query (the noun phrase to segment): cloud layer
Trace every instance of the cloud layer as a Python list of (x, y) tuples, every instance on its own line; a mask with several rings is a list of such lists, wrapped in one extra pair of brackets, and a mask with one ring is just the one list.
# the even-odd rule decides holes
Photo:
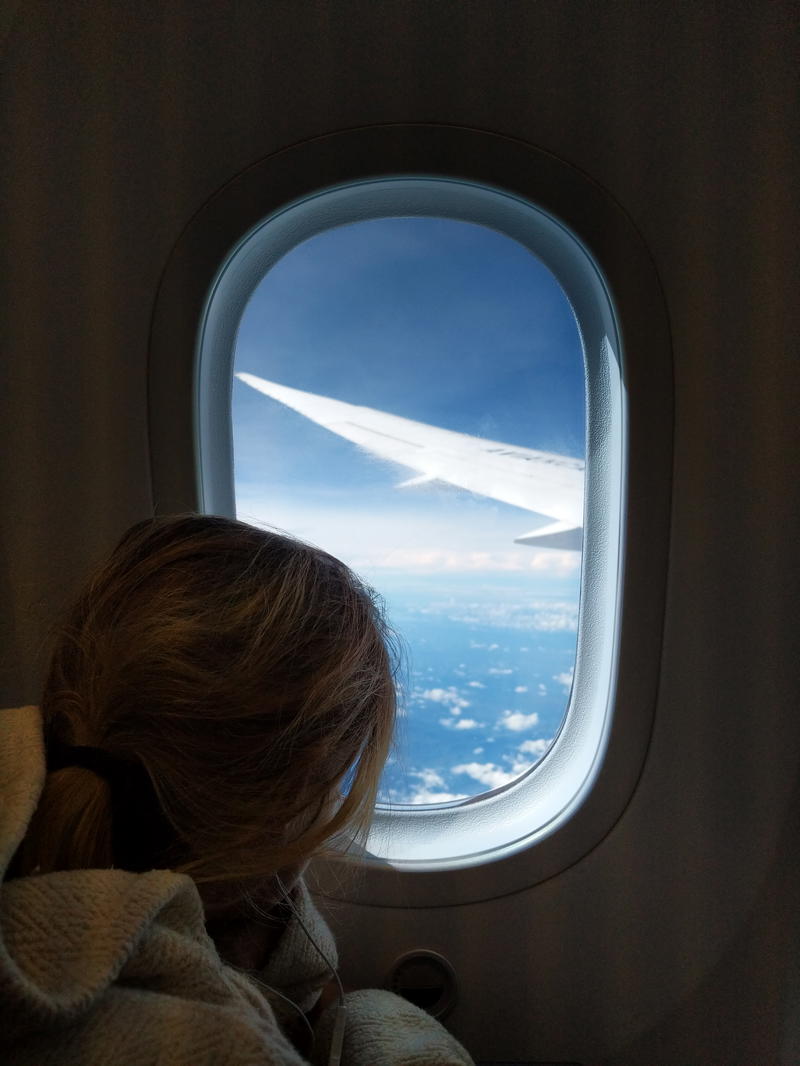
[(314, 508), (283, 493), (269, 494), (237, 484), (237, 518), (255, 525), (288, 531), (300, 538), (321, 547), (340, 558), (357, 571), (383, 571), (418, 574), (479, 573), (526, 573), (544, 578), (562, 578), (576, 575), (580, 568), (580, 553), (513, 545), (514, 537), (524, 531), (531, 517), (524, 511), (513, 509), (519, 517), (499, 516), (489, 502), (481, 510), (473, 506), (469, 511), (469, 521), (462, 522), (407, 501), (384, 511), (358, 510), (333, 499), (328, 505), (323, 500)]

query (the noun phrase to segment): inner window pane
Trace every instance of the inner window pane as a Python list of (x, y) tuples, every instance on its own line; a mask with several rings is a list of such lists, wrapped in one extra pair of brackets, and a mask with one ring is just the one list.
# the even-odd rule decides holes
[(236, 511), (241, 520), (285, 530), (342, 558), (384, 598), (390, 623), (402, 636), (408, 655), (400, 698), (400, 724), (396, 748), (382, 778), (380, 800), (389, 803), (430, 803), (475, 795), (514, 780), (544, 755), (564, 718), (574, 669), (581, 555), (585, 402), (583, 357), (579, 332), (568, 300), (551, 271), (523, 245), (485, 226), (439, 217), (391, 217), (333, 227), (297, 245), (270, 269), (253, 293), (240, 320), (235, 353), (233, 399)]

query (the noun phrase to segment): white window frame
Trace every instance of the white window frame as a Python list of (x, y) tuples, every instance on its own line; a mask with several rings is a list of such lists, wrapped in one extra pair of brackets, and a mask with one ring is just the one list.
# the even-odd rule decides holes
[[(301, 241), (337, 225), (378, 217), (435, 216), (487, 225), (524, 245), (554, 273), (572, 305), (584, 347), (587, 404), (583, 558), (575, 672), (567, 712), (551, 748), (540, 761), (513, 783), (469, 799), (422, 807), (378, 807), (367, 850), (358, 860), (365, 874), (350, 884), (323, 868), (317, 873), (328, 891), (387, 905), (468, 902), (520, 889), (565, 867), (591, 849), (619, 816), (640, 774), (650, 732), (658, 670), (668, 528), (671, 421), (668, 333), (655, 272), (632, 226), (606, 194), (565, 164), (520, 143), (472, 131), (427, 127), (376, 127), (331, 136), (290, 150), (326, 161), (339, 179), (304, 188), (293, 198), (280, 197), (276, 156), (261, 165), (274, 184), (257, 213), (258, 194), (252, 180), (240, 182), (238, 193), (226, 189), (228, 211), (220, 212), (220, 196), (192, 226), (209, 244), (214, 220), (242, 226), (209, 273), (208, 249), (204, 260), (206, 292), (198, 290), (204, 271), (187, 260), (193, 246), (188, 236), (166, 273), (155, 317), (151, 354), (163, 360), (166, 323), (178, 313), (167, 288), (189, 281), (200, 327), (193, 339), (191, 409), (195, 509), (235, 516), (230, 398), (235, 335), (247, 300), (272, 265)], [(646, 490), (641, 462), (636, 463), (631, 428), (650, 437), (650, 469), (661, 480), (645, 492), (657, 506), (646, 516), (625, 503)], [(643, 370), (645, 355), (631, 356), (646, 335), (656, 374), (635, 373), (640, 418), (630, 421), (627, 400), (631, 365)], [(489, 150), (524, 153), (525, 167), (481, 165), (476, 138)], [(167, 453), (151, 427), (154, 485), (169, 497), (176, 487), (155, 465)], [(362, 165), (364, 138), (384, 147), (383, 167)], [(168, 376), (164, 369), (151, 380), (151, 409), (163, 402)], [(657, 609), (630, 583), (647, 574)], [(432, 153), (438, 131), (456, 157), (442, 164), (442, 146)], [(428, 166), (398, 165), (397, 154), (424, 160), (428, 144)], [(640, 674), (621, 671), (638, 651)], [(648, 560), (642, 558), (644, 529), (650, 540)], [(631, 536), (636, 547), (631, 575)], [(349, 141), (352, 156), (340, 153)]]

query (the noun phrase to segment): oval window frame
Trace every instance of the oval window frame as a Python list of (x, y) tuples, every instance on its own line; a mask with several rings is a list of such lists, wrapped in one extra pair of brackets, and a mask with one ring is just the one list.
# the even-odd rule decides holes
[[(349, 220), (410, 212), (454, 216), (456, 187), (462, 200), (486, 196), (509, 211), (540, 212), (550, 228), (551, 249), (528, 246), (555, 274), (573, 304), (587, 355), (587, 442), (584, 555), (576, 669), (566, 722), (547, 755), (517, 781), (471, 799), (419, 808), (379, 809), (360, 877), (344, 879), (326, 864), (316, 864), (317, 884), (328, 894), (377, 905), (426, 906), (470, 902), (516, 891), (556, 874), (590, 851), (613, 826), (631, 797), (642, 769), (652, 725), (658, 680), (668, 548), (672, 433), (672, 382), (668, 324), (658, 279), (647, 249), (630, 221), (607, 193), (567, 163), (515, 139), (451, 126), (395, 125), (366, 127), (317, 138), (270, 156), (236, 177), (197, 213), (174, 248), (158, 293), (151, 334), (149, 379), (151, 467), (158, 511), (193, 509), (235, 516), (230, 399), (235, 332), (244, 304), (263, 273), (266, 245), (253, 237), (269, 225), (268, 243), (276, 259), (312, 233)], [(432, 182), (450, 197), (447, 211), (432, 195), (413, 192), (413, 182)], [(585, 255), (583, 280), (578, 284), (570, 276), (568, 245)], [(566, 729), (570, 721), (594, 724), (591, 751), (580, 745), (580, 729)], [(449, 853), (432, 853), (430, 840), (449, 841)], [(532, 815), (543, 798), (550, 800), (546, 817)], [(603, 611), (615, 614), (612, 624), (603, 623)], [(519, 241), (519, 230), (502, 230)]]

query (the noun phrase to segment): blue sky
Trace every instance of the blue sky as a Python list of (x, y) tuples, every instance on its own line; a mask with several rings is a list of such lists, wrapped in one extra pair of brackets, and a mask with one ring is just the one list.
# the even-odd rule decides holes
[[(566, 297), (550, 271), (522, 245), (486, 227), (442, 218), (375, 219), (330, 229), (299, 244), (269, 271), (247, 304), (237, 336), (235, 368), (287, 385), (477, 436), (582, 458), (584, 453), (584, 385), (580, 337)], [(527, 574), (538, 583), (557, 583), (559, 593), (575, 583), (580, 557), (571, 553), (517, 546), (512, 539), (536, 525), (525, 511), (440, 484), (397, 490), (413, 472), (371, 457), (348, 442), (234, 379), (233, 391), (234, 447), (238, 513), (243, 519), (284, 528), (333, 552), (371, 579), (382, 576), (390, 583), (404, 575)]]

